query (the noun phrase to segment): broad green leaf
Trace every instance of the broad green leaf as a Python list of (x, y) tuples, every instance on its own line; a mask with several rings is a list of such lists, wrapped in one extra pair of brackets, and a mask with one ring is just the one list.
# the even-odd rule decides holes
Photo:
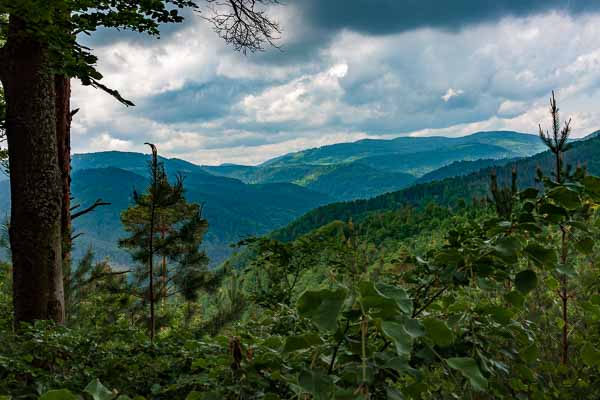
[(400, 307), (397, 301), (385, 295), (370, 281), (364, 281), (359, 283), (359, 287), (360, 301), (365, 311), (375, 318), (390, 319), (401, 316), (402, 312)]
[(518, 273), (515, 278), (515, 286), (521, 293), (526, 294), (534, 290), (537, 286), (537, 276), (535, 272), (531, 270), (526, 270)]
[(385, 284), (377, 284), (376, 286), (377, 290), (387, 297), (393, 299), (401, 310), (406, 314), (411, 314), (413, 309), (412, 301), (405, 290), (399, 287)]
[(586, 255), (589, 255), (593, 253), (593, 250), (595, 242), (590, 238), (589, 237), (585, 237), (576, 242), (575, 245), (576, 249), (580, 252)]
[(519, 193), (519, 196), (521, 200), (530, 199), (536, 199), (539, 192), (537, 189), (533, 188), (527, 188)]
[(412, 347), (412, 338), (406, 331), (403, 324), (399, 322), (395, 321), (381, 321), (381, 328), (385, 336), (391, 339), (394, 344), (396, 348), (397, 354), (401, 356), (404, 355), (410, 354)]
[(331, 399), (335, 388), (334, 383), (331, 377), (317, 370), (304, 370), (299, 374), (298, 383), (301, 388), (313, 395), (314, 400), (327, 400)]
[(587, 233), (590, 233), (589, 227), (586, 223), (579, 221), (569, 221), (567, 224), (577, 229)]
[(498, 306), (490, 306), (485, 308), (485, 311), (498, 323), (502, 325), (506, 325), (510, 323), (512, 318), (514, 314), (511, 310)]
[(583, 347), (581, 351), (581, 355), (583, 360), (585, 364), (591, 367), (600, 366), (600, 351), (593, 346), (590, 342), (586, 342)]
[(464, 261), (464, 257), (458, 250), (454, 249), (445, 249), (438, 252), (435, 257), (434, 262), (437, 265), (444, 265), (448, 266), (457, 267), (461, 265)]
[(517, 262), (518, 253), (521, 248), (521, 241), (514, 237), (505, 237), (498, 240), (497, 241), (494, 247), (498, 256), (506, 261), (511, 262)]
[(568, 217), (568, 213), (566, 209), (549, 203), (546, 203), (541, 206), (539, 211), (542, 216), (549, 221), (555, 223), (561, 222), (564, 218)]
[(584, 177), (583, 182), (586, 190), (596, 201), (600, 200), (600, 178), (595, 176), (589, 175), (588, 175)]
[(520, 351), (519, 350), (519, 354), (524, 361), (530, 363), (531, 363), (535, 362), (538, 356), (538, 350), (537, 345), (533, 344), (529, 346)]
[(101, 384), (99, 380), (97, 379), (88, 384), (84, 390), (87, 393), (91, 395), (94, 400), (112, 400), (117, 395), (111, 391)]
[(410, 366), (408, 362), (408, 358), (406, 356), (402, 357), (395, 357), (387, 361), (383, 366), (385, 368), (393, 369), (400, 372), (412, 371), (413, 370)]
[(505, 295), (505, 300), (515, 307), (519, 307), (519, 308), (523, 306), (525, 299), (523, 295), (519, 292), (514, 290)]
[(39, 400), (78, 400), (78, 398), (72, 393), (69, 390), (65, 389), (62, 389), (58, 390), (52, 390), (47, 392), (40, 397)]
[(404, 327), (406, 331), (411, 337), (416, 338), (421, 337), (425, 335), (425, 331), (423, 326), (421, 322), (418, 320), (407, 318), (402, 322), (404, 323)]
[(577, 272), (573, 266), (574, 265), (568, 264), (566, 265), (558, 265), (556, 269), (556, 271), (569, 277), (575, 277), (577, 276)]
[(473, 388), (478, 391), (484, 391), (488, 388), (488, 383), (487, 379), (483, 376), (475, 360), (471, 358), (450, 358), (446, 360), (449, 367), (458, 371), (469, 380), (470, 383)]
[(524, 251), (533, 262), (537, 265), (541, 267), (554, 267), (557, 263), (557, 255), (555, 249), (549, 249), (537, 243), (529, 243), (524, 250)]
[(332, 331), (337, 328), (337, 319), (341, 308), (347, 295), (347, 290), (342, 287), (337, 289), (306, 290), (300, 297), (297, 304), (298, 313), (303, 317), (311, 319), (320, 329)]
[(548, 276), (545, 281), (546, 286), (551, 290), (556, 290), (559, 286), (559, 282), (552, 276)]
[(550, 190), (546, 195), (553, 200), (557, 204), (567, 209), (573, 210), (580, 206), (581, 202), (578, 193), (564, 186), (560, 186)]
[(287, 337), (284, 347), (284, 352), (290, 352), (303, 349), (309, 348), (316, 345), (321, 344), (322, 342), (319, 336), (315, 334), (307, 334), (305, 335), (291, 336)]
[(446, 347), (452, 344), (454, 340), (454, 336), (452, 331), (448, 327), (445, 322), (437, 319), (431, 318), (427, 318), (422, 321), (427, 335), (435, 344), (441, 347)]

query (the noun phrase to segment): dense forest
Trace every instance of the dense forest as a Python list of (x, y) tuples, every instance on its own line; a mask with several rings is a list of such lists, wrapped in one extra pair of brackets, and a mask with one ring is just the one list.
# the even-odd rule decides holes
[[(96, 29), (133, 30), (157, 35), (164, 24), (182, 22), (185, 9), (203, 11), (212, 4), (222, 8), (211, 18), (203, 18), (226, 43), (245, 53), (275, 44), (280, 28), (263, 7), (277, 0), (187, 1), (74, 1), (0, 0), (0, 138), (8, 147), (0, 156), (11, 199), (3, 203), (10, 215), (0, 231), (0, 245), (9, 256), (0, 265), (0, 400), (287, 399), (309, 400), (488, 399), (600, 399), (600, 247), (600, 137), (595, 133), (583, 140), (572, 140), (571, 119), (562, 120), (554, 91), (538, 135), (526, 137), (509, 132), (482, 133), (459, 139), (364, 141), (324, 147), (280, 157), (253, 169), (233, 165), (210, 168), (160, 156), (160, 146), (146, 142), (150, 155), (112, 152), (71, 157), (70, 78), (76, 78), (128, 105), (134, 104), (102, 83), (91, 49), (78, 43), (78, 33), (96, 34)], [(92, 218), (85, 227), (129, 257), (125, 263), (97, 256), (92, 246), (76, 252), (80, 232), (73, 228), (81, 218)], [(408, 173), (417, 181), (406, 188), (366, 199), (322, 205), (337, 198), (355, 198), (396, 178), (403, 187)], [(231, 243), (235, 253), (211, 265), (211, 234)], [(363, 187), (343, 188), (359, 174), (371, 177)], [(371, 150), (354, 161), (350, 151), (366, 144)], [(239, 178), (271, 180), (279, 172), (286, 176), (284, 181), (246, 182)], [(93, 200), (98, 187), (109, 188), (102, 199)], [(242, 229), (258, 227), (258, 234), (244, 237)], [(481, 159), (471, 157), (474, 148), (484, 153)], [(206, 200), (219, 205), (208, 213)], [(507, 147), (483, 143), (491, 138)], [(387, 165), (386, 175), (372, 171)], [(459, 143), (442, 149), (438, 143)], [(270, 233), (268, 227), (287, 225)]]

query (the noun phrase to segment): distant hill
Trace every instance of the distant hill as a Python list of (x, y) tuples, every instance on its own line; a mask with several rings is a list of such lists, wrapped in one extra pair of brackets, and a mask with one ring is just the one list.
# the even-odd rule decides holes
[(430, 172), (420, 177), (415, 183), (424, 183), (442, 180), (450, 177), (463, 176), (480, 170), (486, 168), (494, 166), (502, 166), (518, 159), (512, 158), (505, 158), (501, 159), (482, 159), (471, 161), (457, 161)]
[(440, 148), (433, 150), (400, 155), (393, 154), (389, 155), (380, 155), (363, 158), (359, 161), (377, 169), (398, 172), (406, 172), (418, 177), (458, 160), (475, 160), (485, 158), (493, 158), (498, 159), (515, 156), (517, 153), (500, 146), (482, 143), (474, 143), (470, 144), (463, 144), (447, 148)]
[(586, 140), (600, 137), (600, 130), (598, 130), (586, 136), (582, 139), (580, 140)]
[[(351, 143), (344, 143), (325, 146), (288, 154), (268, 161), (261, 165), (285, 165), (302, 163), (307, 164), (328, 164), (353, 161), (379, 155), (401, 155), (426, 152), (438, 149), (447, 149), (472, 144), (494, 145), (502, 148), (516, 156), (527, 156), (544, 149), (537, 136), (528, 134), (509, 131), (492, 131), (488, 132), (478, 132), (470, 135), (455, 138), (438, 136), (430, 137), (403, 137), (387, 140), (366, 139)], [(474, 146), (471, 151), (477, 152), (478, 147)]]
[[(350, 219), (358, 220), (372, 212), (383, 210), (393, 210), (406, 205), (422, 206), (431, 201), (444, 205), (456, 205), (461, 200), (469, 202), (474, 198), (480, 198), (488, 195), (490, 174), (492, 169), (496, 169), (500, 184), (508, 183), (513, 167), (518, 171), (518, 183), (521, 188), (535, 185), (536, 168), (540, 168), (548, 174), (552, 169), (553, 163), (553, 155), (547, 151), (530, 157), (518, 159), (499, 166), (488, 167), (464, 176), (451, 177), (438, 181), (418, 184), (405, 189), (366, 200), (359, 200), (335, 203), (320, 207), (297, 219), (287, 226), (274, 232), (273, 237), (283, 240), (292, 240), (319, 227), (336, 220), (346, 221)], [(600, 137), (591, 139), (573, 142), (573, 147), (566, 155), (566, 162), (570, 165), (585, 164), (591, 174), (600, 175)]]
[(228, 164), (220, 166), (204, 166), (205, 171), (218, 176), (225, 176), (239, 179), (247, 183), (262, 183), (289, 182), (327, 193), (339, 200), (350, 200), (369, 197), (401, 189), (408, 186), (421, 176), (456, 161), (470, 160), (511, 158), (531, 155), (543, 150), (543, 146), (537, 136), (509, 131), (495, 131), (493, 132), (481, 132), (466, 136), (454, 138), (442, 137), (401, 137), (389, 140), (366, 139), (351, 143), (342, 143), (310, 149), (281, 156), (254, 167), (241, 165)]
[[(246, 184), (236, 179), (211, 175), (199, 166), (178, 159), (162, 159), (168, 174), (172, 176), (179, 172), (185, 176), (186, 197), (191, 201), (204, 203), (204, 213), (209, 222), (209, 229), (205, 243), (206, 250), (213, 264), (223, 261), (231, 252), (229, 245), (251, 235), (261, 235), (285, 225), (295, 218), (316, 207), (334, 201), (329, 195), (288, 183)], [(124, 235), (120, 222), (120, 214), (132, 201), (131, 196), (133, 189), (144, 190), (147, 184), (147, 173), (149, 156), (137, 153), (103, 152), (73, 156), (72, 192), (74, 197), (73, 204), (89, 205), (99, 198), (111, 202), (110, 206), (100, 207), (74, 221), (74, 232), (84, 234), (75, 241), (75, 257), (80, 256), (89, 246), (93, 247), (99, 257), (110, 257), (116, 265), (130, 263), (129, 255), (117, 247), (117, 240)], [(0, 183), (0, 209), (8, 212), (10, 208), (10, 188), (7, 180)]]

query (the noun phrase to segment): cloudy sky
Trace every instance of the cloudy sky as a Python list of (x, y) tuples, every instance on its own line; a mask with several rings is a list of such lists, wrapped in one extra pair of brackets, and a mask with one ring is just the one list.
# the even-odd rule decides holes
[(218, 38), (204, 20), (193, 14), (182, 24), (166, 27), (160, 40), (130, 33), (101, 31), (85, 41), (99, 58), (99, 69), (105, 76), (104, 83), (116, 89), (137, 105), (128, 109), (100, 91), (74, 85), (74, 106), (82, 108), (73, 125), (73, 152), (113, 150), (144, 151), (143, 141), (158, 143), (161, 154), (204, 164), (236, 163), (255, 164), (290, 151), (365, 138), (389, 138), (404, 135), (434, 135), (457, 136), (483, 130), (507, 129), (535, 133), (539, 123), (548, 124), (547, 105), (550, 92), (555, 89), (563, 116), (571, 116), (576, 138), (600, 128), (600, 0), (450, 0), (286, 0), (284, 5), (271, 7), (267, 12), (282, 25), (281, 51), (274, 49), (258, 54), (240, 55)]

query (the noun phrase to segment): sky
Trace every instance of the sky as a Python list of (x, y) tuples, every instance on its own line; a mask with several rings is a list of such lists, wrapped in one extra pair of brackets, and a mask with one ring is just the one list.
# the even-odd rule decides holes
[(278, 49), (243, 55), (224, 43), (201, 17), (190, 12), (184, 23), (164, 27), (160, 40), (134, 33), (100, 30), (82, 41), (99, 57), (98, 68), (104, 75), (103, 82), (137, 104), (128, 108), (98, 90), (73, 83), (73, 106), (81, 109), (72, 123), (72, 146), (75, 153), (111, 150), (146, 152), (143, 142), (155, 142), (162, 156), (182, 158), (198, 164), (215, 165), (223, 163), (258, 164), (279, 155), (308, 148), (363, 139), (437, 135), (458, 136), (486, 130), (512, 130), (536, 134), (539, 124), (549, 126), (548, 99), (554, 89), (564, 118), (572, 117), (573, 137), (581, 137), (600, 128), (600, 0), (452, 0), (285, 0), (285, 4), (271, 6), (265, 11), (283, 27)]

